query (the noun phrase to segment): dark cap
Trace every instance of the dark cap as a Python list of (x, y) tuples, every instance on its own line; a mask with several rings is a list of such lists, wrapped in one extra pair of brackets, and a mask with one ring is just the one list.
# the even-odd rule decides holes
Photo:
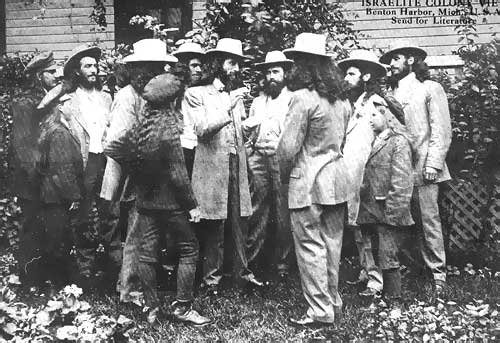
[(32, 59), (27, 65), (24, 70), (24, 74), (31, 74), (46, 70), (56, 70), (57, 66), (54, 60), (52, 52), (44, 52), (32, 58)]

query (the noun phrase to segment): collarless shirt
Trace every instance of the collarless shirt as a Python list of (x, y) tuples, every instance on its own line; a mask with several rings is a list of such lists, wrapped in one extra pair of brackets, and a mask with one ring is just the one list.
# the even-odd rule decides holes
[(78, 88), (75, 94), (79, 97), (81, 104), (81, 113), (87, 125), (89, 137), (89, 152), (97, 154), (103, 153), (103, 146), (102, 141), (106, 127), (106, 116), (108, 109), (106, 108), (100, 91), (94, 89), (90, 91)]

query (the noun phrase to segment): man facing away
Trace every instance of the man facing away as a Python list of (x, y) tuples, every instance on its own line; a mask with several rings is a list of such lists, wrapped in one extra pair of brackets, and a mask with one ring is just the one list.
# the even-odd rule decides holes
[(235, 91), (241, 84), (239, 77), (240, 64), (243, 60), (242, 44), (238, 39), (222, 38), (215, 49), (207, 51), (207, 57), (211, 69), (210, 73), (211, 83), (205, 86), (191, 87), (186, 90), (184, 114), (192, 118), (198, 141), (194, 162), (192, 179), (193, 191), (200, 205), (201, 217), (204, 221), (202, 245), (203, 267), (203, 282), (210, 293), (215, 293), (223, 275), (224, 244), (224, 227), (226, 221), (230, 227), (233, 250), (234, 273), (238, 281), (258, 286), (262, 285), (248, 268), (245, 246), (248, 228), (247, 218), (251, 213), (251, 203), (248, 182), (246, 156), (242, 135), (241, 120), (246, 117), (242, 96)]
[(295, 64), (292, 70), (288, 87), (294, 91), (277, 151), (282, 179), (289, 183), (288, 202), (296, 253), (304, 296), (308, 304), (307, 313), (300, 319), (290, 318), (291, 322), (297, 325), (332, 324), (336, 316), (341, 313), (342, 303), (338, 290), (338, 276), (346, 203), (352, 197), (347, 169), (340, 150), (344, 137), (348, 119), (351, 114), (351, 106), (343, 94), (341, 73), (326, 53), (326, 36), (310, 33), (303, 33), (297, 36), (294, 48), (284, 50), (285, 55), (293, 57)]
[(426, 265), (432, 271), (436, 293), (441, 293), (446, 283), (446, 260), (438, 202), (439, 183), (451, 179), (445, 160), (451, 141), (451, 125), (447, 97), (441, 85), (429, 79), (428, 68), (424, 61), (426, 52), (404, 40), (397, 40), (390, 46), (389, 51), (380, 58), (381, 63), (390, 64), (392, 75), (390, 81), (391, 90), (394, 96), (402, 105), (404, 109), (406, 127), (414, 142), (414, 157), (415, 165), (414, 174), (415, 184), (412, 202), (413, 217), (420, 230), (420, 250)]
[[(96, 249), (99, 243), (103, 244), (112, 266), (110, 272), (116, 280), (121, 263), (121, 244), (118, 232), (113, 232), (114, 227), (107, 224), (107, 210), (99, 197), (106, 161), (103, 151), (102, 141), (109, 122), (111, 98), (108, 94), (102, 91), (98, 76), (98, 61), (102, 51), (97, 47), (80, 46), (74, 49), (65, 64), (64, 69), (65, 78), (71, 83), (72, 89), (60, 99), (61, 103), (58, 107), (64, 118), (69, 118), (75, 135), (79, 138), (84, 169), (84, 191), (78, 210), (78, 226), (75, 231), (75, 244), (77, 252), (77, 260), (82, 286), (87, 288), (93, 284), (96, 271)], [(90, 215), (94, 201), (96, 203), (99, 217), (98, 238), (94, 236)]]
[(287, 203), (287, 185), (281, 183), (279, 171), (279, 164), (276, 154), (276, 149), (291, 98), (291, 93), (285, 85), (285, 73), (293, 63), (281, 51), (272, 51), (266, 54), (265, 62), (256, 64), (256, 68), (262, 70), (265, 76), (263, 93), (254, 99), (250, 111), (249, 118), (242, 123), (244, 131), (249, 137), (247, 144), (248, 148), (248, 160), (250, 176), (250, 186), (253, 211), (249, 221), (249, 232), (247, 242), (247, 250), (248, 262), (256, 265), (266, 239), (268, 229), (273, 225), (273, 261), (280, 280), (284, 279), (288, 273), (289, 264), (287, 259), (292, 247), (292, 241)]

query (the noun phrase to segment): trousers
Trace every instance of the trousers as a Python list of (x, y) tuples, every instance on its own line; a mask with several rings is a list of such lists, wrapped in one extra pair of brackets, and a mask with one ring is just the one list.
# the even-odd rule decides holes
[(328, 323), (334, 323), (335, 308), (341, 309), (342, 301), (338, 291), (339, 269), (346, 207), (346, 203), (335, 205), (324, 205), (314, 204), (308, 207), (290, 210), (293, 235), (303, 294), (309, 306), (307, 315), (317, 321)]
[(249, 222), (249, 229), (246, 249), (249, 263), (255, 262), (261, 253), (265, 243), (266, 237), (272, 237), (272, 246), (274, 254), (273, 261), (278, 271), (287, 271), (289, 266), (288, 257), (292, 249), (293, 244), (293, 240), (290, 228), (290, 218), (287, 203), (288, 185), (282, 184), (280, 179), (279, 164), (276, 154), (268, 155), (258, 150), (253, 150), (248, 157), (248, 162), (250, 173), (250, 184), (251, 198), (253, 210)]
[(412, 213), (418, 231), (420, 252), (425, 263), (432, 273), (435, 281), (446, 282), (446, 260), (443, 235), (439, 210), (438, 200), (439, 188), (439, 184), (430, 184), (426, 185), (414, 187), (412, 199)]

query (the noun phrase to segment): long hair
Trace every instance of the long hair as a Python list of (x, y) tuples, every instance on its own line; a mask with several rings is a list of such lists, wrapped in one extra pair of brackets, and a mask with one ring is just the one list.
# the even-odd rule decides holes
[[(68, 76), (65, 76), (65, 83), (67, 84), (68, 88), (67, 94), (75, 91), (82, 83), (82, 78), (80, 74), (79, 75), (78, 70), (76, 67), (69, 70)], [(97, 75), (96, 77), (96, 81), (94, 84), (94, 88), (98, 90), (102, 90), (102, 83), (99, 77)]]
[(343, 100), (347, 98), (347, 92), (340, 69), (336, 66), (330, 58), (321, 57), (307, 54), (307, 56), (298, 55), (295, 59), (295, 65), (292, 69), (286, 82), (289, 89), (293, 91), (305, 88), (311, 90), (316, 90), (320, 96), (327, 98), (330, 103), (334, 103), (338, 100)]
[[(417, 80), (423, 82), (430, 79), (430, 73), (428, 65), (419, 57), (414, 56), (414, 62), (411, 66), (409, 72), (414, 72)], [(397, 77), (393, 75), (387, 80), (389, 85), (392, 89), (396, 88), (401, 77)], [(407, 60), (412, 55), (404, 55)]]

